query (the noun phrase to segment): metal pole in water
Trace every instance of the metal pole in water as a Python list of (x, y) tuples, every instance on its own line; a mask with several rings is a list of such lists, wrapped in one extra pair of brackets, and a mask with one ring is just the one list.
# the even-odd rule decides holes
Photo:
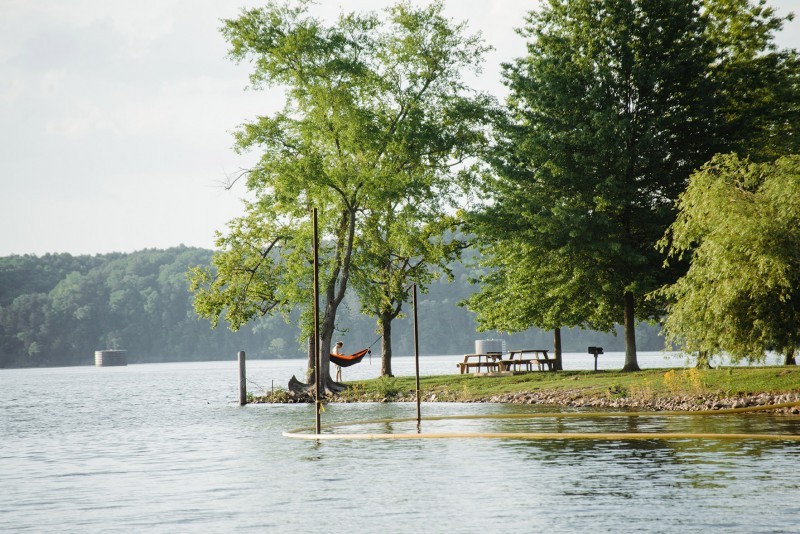
[(320, 373), (319, 321), (319, 306), (318, 267), (319, 263), (318, 254), (318, 231), (317, 208), (313, 208), (313, 263), (314, 307), (313, 311), (314, 317), (314, 339), (313, 343), (314, 357), (315, 399), (315, 424), (316, 434), (320, 434), (321, 430), (320, 409), (321, 405), (320, 400), (320, 384), (321, 380)]
[(246, 376), (245, 351), (239, 351), (238, 354), (239, 380), (239, 404), (242, 406), (247, 404)]
[(414, 327), (414, 339), (415, 361), (416, 391), (417, 419), (417, 425), (419, 429), (421, 422), (421, 404), (420, 393), (419, 360), (418, 324), (417, 307), (417, 286), (415, 282), (413, 285), (413, 305)]

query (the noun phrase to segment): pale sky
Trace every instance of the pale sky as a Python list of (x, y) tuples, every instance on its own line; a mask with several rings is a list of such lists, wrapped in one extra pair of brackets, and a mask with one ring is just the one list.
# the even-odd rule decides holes
[[(240, 9), (264, 4), (250, 0), (0, 0), (0, 239), (0, 255), (68, 252), (76, 255), (164, 248), (181, 244), (213, 248), (214, 232), (240, 213), (244, 188), (239, 184), (229, 191), (221, 187), (228, 177), (252, 163), (254, 156), (239, 156), (233, 153), (231, 132), (244, 121), (269, 112), (281, 104), (278, 96), (264, 91), (246, 91), (249, 65), (236, 65), (226, 58), (227, 47), (218, 30), (221, 19), (236, 16)], [(521, 25), (524, 13), (538, 5), (536, 0), (445, 0), (447, 16), (468, 23), (471, 32), (479, 31), (495, 50), (487, 56), (483, 74), (472, 86), (503, 96), (499, 64), (524, 54), (524, 41), (512, 31)], [(319, 0), (314, 12), (331, 19), (341, 11), (376, 10), (394, 3), (384, 0)], [(800, 20), (788, 24), (778, 39), (781, 46), (800, 49)], [(771, 0), (780, 13), (800, 10), (800, 0)]]

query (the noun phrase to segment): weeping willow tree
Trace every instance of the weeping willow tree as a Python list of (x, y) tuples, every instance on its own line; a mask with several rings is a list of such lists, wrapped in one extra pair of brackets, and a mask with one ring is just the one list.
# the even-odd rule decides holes
[[(254, 88), (282, 88), (286, 99), (282, 111), (245, 123), (235, 135), (239, 151), (260, 151), (260, 161), (245, 174), (250, 199), (244, 216), (231, 222), (227, 234), (220, 236), (212, 267), (194, 269), (192, 277), (197, 312), (213, 321), (225, 316), (233, 329), (262, 314), (302, 308), (301, 337), (306, 339), (311, 329), (310, 207), (319, 209), (322, 313), (320, 324), (321, 377), (324, 387), (333, 392), (342, 387), (331, 379), (329, 355), (338, 309), (352, 283), (353, 269), (370, 270), (375, 263), (358, 257), (379, 246), (369, 241), (381, 238), (368, 228), (375, 216), (394, 217), (411, 212), (399, 208), (428, 200), (428, 195), (450, 197), (455, 186), (469, 187), (470, 173), (460, 164), (478, 149), (492, 99), (470, 91), (461, 81), (462, 72), (477, 69), (485, 48), (478, 37), (466, 35), (463, 27), (443, 18), (441, 2), (419, 9), (402, 2), (382, 14), (343, 14), (330, 26), (310, 14), (308, 1), (293, 5), (269, 3), (266, 7), (245, 11), (237, 18), (225, 21), (222, 31), (231, 46), (230, 55), (236, 62), (249, 62), (253, 69), (250, 79)], [(385, 254), (397, 253), (395, 241), (388, 240)], [(424, 222), (406, 220), (407, 228), (419, 228)], [(406, 250), (402, 253), (419, 257), (419, 250)]]
[(717, 355), (727, 354), (733, 361), (763, 362), (767, 349), (784, 355), (786, 364), (795, 364), (795, 352), (800, 344), (800, 156), (788, 156), (771, 163), (754, 163), (732, 154), (716, 157), (693, 175), (679, 202), (680, 215), (660, 243), (673, 259), (689, 254), (692, 263), (686, 275), (660, 292), (671, 300), (664, 326), (669, 341), (686, 351), (698, 355), (700, 365)]

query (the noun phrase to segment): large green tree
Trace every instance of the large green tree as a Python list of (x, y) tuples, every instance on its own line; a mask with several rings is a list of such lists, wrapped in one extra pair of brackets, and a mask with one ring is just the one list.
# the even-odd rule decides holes
[[(614, 322), (624, 324), (626, 343), (625, 370), (638, 370), (634, 325), (636, 318), (649, 319), (657, 310), (642, 298), (665, 281), (661, 258), (653, 247), (673, 218), (673, 204), (692, 169), (708, 159), (713, 91), (706, 73), (713, 58), (697, 3), (671, 0), (549, 0), (528, 16), (522, 35), (528, 38), (528, 55), (505, 67), (505, 80), (510, 90), (508, 123), (503, 126), (504, 138), (494, 162), (499, 176), (490, 186), (494, 202), (476, 218), (487, 267), (492, 270), (484, 277), (483, 296), (474, 302), (480, 319), (488, 325), (517, 329), (527, 325), (549, 328), (579, 324), (608, 330)], [(513, 318), (520, 308), (526, 309), (524, 322)], [(491, 305), (494, 293), (502, 296), (497, 308)]]
[[(736, 149), (763, 160), (798, 146), (798, 64), (795, 52), (774, 50), (774, 34), (784, 22), (760, 0), (709, 0), (694, 2), (667, 0), (549, 0), (529, 16), (522, 34), (529, 39), (528, 55), (506, 67), (510, 120), (500, 128), (506, 133), (494, 162), (500, 178), (490, 185), (495, 203), (474, 218), (486, 257), (483, 293), (472, 301), (485, 327), (505, 327), (581, 325), (605, 329), (615, 322), (624, 324), (626, 347), (625, 371), (637, 369), (634, 321), (659, 318), (664, 303), (644, 298), (649, 292), (676, 279), (686, 267), (677, 262), (664, 269), (663, 256), (654, 245), (675, 217), (675, 203), (691, 172), (717, 152)], [(528, 309), (522, 322), (514, 305)]]
[(685, 276), (660, 292), (671, 299), (665, 324), (668, 340), (688, 352), (703, 355), (702, 361), (724, 353), (734, 360), (763, 361), (768, 349), (786, 356), (786, 363), (795, 363), (794, 352), (800, 345), (800, 156), (784, 157), (773, 163), (754, 163), (732, 154), (717, 157), (692, 175), (688, 188), (680, 197), (680, 214), (661, 243), (672, 257), (692, 254), (691, 266)]
[[(308, 258), (309, 208), (319, 209), (322, 244), (321, 291), (324, 309), (320, 325), (322, 366), (319, 378), (329, 390), (340, 389), (330, 378), (329, 352), (338, 310), (345, 296), (359, 253), (370, 248), (371, 233), (362, 231), (370, 214), (402, 199), (410, 204), (421, 190), (447, 195), (466, 178), (452, 167), (480, 146), (490, 98), (472, 93), (461, 83), (462, 72), (475, 69), (485, 48), (478, 38), (465, 35), (464, 28), (444, 19), (440, 2), (418, 10), (403, 2), (387, 11), (385, 18), (374, 14), (348, 14), (329, 26), (309, 14), (307, 1), (294, 6), (269, 3), (266, 7), (243, 12), (240, 17), (225, 22), (223, 33), (231, 44), (231, 56), (238, 61), (252, 61), (252, 85), (280, 87), (286, 92), (284, 110), (243, 125), (236, 137), (239, 150), (260, 150), (264, 156), (247, 174), (247, 186), (253, 198), (241, 222), (233, 221), (228, 235), (221, 238), (215, 269), (194, 271), (200, 313), (214, 319), (237, 308), (244, 310), (243, 321), (276, 308), (308, 307), (311, 300)], [(309, 332), (310, 321), (304, 321), (305, 333)]]

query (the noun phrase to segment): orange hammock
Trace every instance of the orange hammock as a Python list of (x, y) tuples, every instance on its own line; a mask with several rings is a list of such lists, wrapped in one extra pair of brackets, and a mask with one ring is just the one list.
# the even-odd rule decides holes
[(344, 355), (330, 354), (330, 361), (335, 364), (341, 367), (347, 367), (359, 363), (363, 358), (366, 354), (372, 352), (367, 348), (350, 355)]

